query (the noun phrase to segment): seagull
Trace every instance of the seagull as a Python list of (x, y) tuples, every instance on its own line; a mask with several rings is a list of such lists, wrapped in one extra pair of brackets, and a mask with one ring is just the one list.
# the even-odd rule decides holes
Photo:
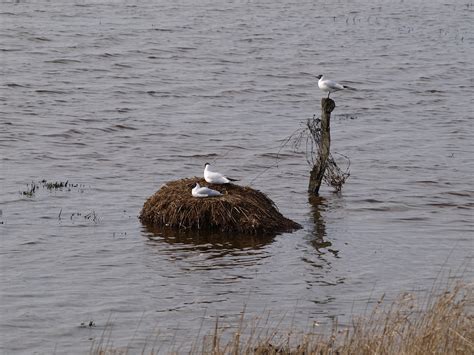
[(328, 93), (328, 99), (330, 94), (330, 93), (341, 90), (348, 89), (354, 89), (348, 86), (342, 85), (334, 81), (325, 79), (323, 75), (319, 75), (315, 77), (319, 79), (318, 83), (318, 87), (323, 91)]
[(231, 182), (232, 181), (238, 181), (238, 180), (230, 178), (225, 177), (225, 176), (217, 172), (213, 172), (209, 170), (210, 164), (206, 162), (204, 172), (204, 177), (205, 181), (209, 183), (220, 184), (226, 184)]
[(192, 196), (195, 197), (206, 197), (221, 196), (222, 194), (218, 191), (211, 189), (207, 187), (201, 187), (199, 183), (196, 183), (195, 187), (192, 190)]

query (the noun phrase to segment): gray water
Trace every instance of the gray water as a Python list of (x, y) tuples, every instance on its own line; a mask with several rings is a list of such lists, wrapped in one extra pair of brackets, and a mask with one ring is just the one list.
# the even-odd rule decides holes
[[(289, 1), (76, 1), (69, 2), (21, 1), (1, 3), (1, 81), (0, 156), (1, 309), (0, 342), (2, 353), (83, 354), (105, 334), (117, 346), (128, 345), (137, 352), (157, 333), (162, 352), (185, 347), (212, 328), (218, 316), (220, 324), (235, 325), (244, 308), (248, 320), (269, 312), (299, 330), (315, 323), (327, 324), (337, 317), (343, 324), (384, 293), (390, 301), (401, 291), (429, 291), (441, 271), (451, 272), (472, 282), (473, 192), (473, 4), (469, 1)], [(145, 200), (167, 181), (201, 175), (204, 162), (213, 160), (215, 168), (269, 195), (283, 214), (304, 226), (300, 231), (264, 238), (256, 237), (237, 241), (229, 237), (209, 239), (198, 236), (175, 237), (152, 234), (136, 218)], [(321, 73), (359, 89), (332, 94), (337, 106), (332, 119), (332, 151), (349, 156), (351, 175), (340, 195), (324, 186), (318, 203), (309, 203), (307, 191), (309, 170), (303, 150), (283, 145), (287, 137), (320, 110), (316, 75)], [(47, 190), (39, 181), (68, 181), (69, 188)], [(39, 187), (31, 196), (23, 195), (33, 180)]]

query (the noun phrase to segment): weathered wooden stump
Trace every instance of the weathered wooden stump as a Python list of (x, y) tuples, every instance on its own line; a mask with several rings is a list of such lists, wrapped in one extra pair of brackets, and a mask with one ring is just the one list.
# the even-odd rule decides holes
[[(334, 101), (329, 98), (321, 98), (321, 137), (319, 141), (318, 151), (318, 158), (313, 166), (311, 171), (308, 191), (314, 195), (318, 195), (319, 191), (328, 163), (330, 152), (330, 123), (331, 113), (336, 106)], [(312, 132), (313, 136), (317, 132)], [(316, 138), (315, 141), (318, 141)]]

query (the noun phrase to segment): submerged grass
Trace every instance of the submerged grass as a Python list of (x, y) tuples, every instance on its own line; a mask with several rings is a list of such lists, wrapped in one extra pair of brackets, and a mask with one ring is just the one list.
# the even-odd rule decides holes
[[(282, 325), (270, 326), (267, 318), (263, 317), (251, 322), (245, 321), (243, 316), (237, 329), (226, 327), (216, 321), (214, 330), (201, 339), (197, 339), (196, 343), (190, 351), (169, 351), (165, 353), (184, 354), (258, 354), (262, 355), (279, 354), (295, 355), (312, 354), (328, 355), (333, 354), (345, 355), (354, 354), (399, 354), (403, 355), (448, 354), (474, 354), (474, 343), (473, 286), (461, 283), (457, 283), (436, 296), (431, 293), (420, 305), (412, 294), (404, 293), (389, 305), (385, 305), (382, 298), (367, 317), (354, 317), (349, 326), (340, 326), (335, 321), (331, 329), (325, 332), (317, 332), (315, 326), (308, 331), (299, 333), (293, 330), (287, 331), (280, 329)], [(119, 355), (132, 353), (129, 347), (115, 348), (104, 346), (104, 342), (100, 342), (97, 347), (90, 350), (92, 355)], [(156, 350), (156, 338), (151, 349), (144, 348), (142, 354), (157, 354), (162, 352)]]
[(84, 185), (70, 183), (67, 179), (65, 182), (61, 181), (54, 181), (54, 182), (44, 179), (37, 182), (33, 181), (29, 184), (26, 185), (26, 190), (20, 191), (20, 194), (27, 197), (34, 197), (36, 192), (39, 191), (40, 187), (49, 191), (53, 191), (66, 189), (67, 191), (71, 191), (72, 188), (78, 188), (80, 192), (83, 192)]
[[(300, 228), (299, 224), (284, 217), (278, 210), (274, 203), (263, 193), (246, 186), (231, 184), (219, 185), (206, 183), (203, 178), (193, 177), (170, 182), (165, 185), (145, 202), (139, 218), (143, 223), (156, 226), (185, 230), (212, 230), (222, 232), (236, 232), (246, 234), (269, 234), (290, 231)], [(206, 198), (196, 198), (191, 195), (191, 190), (196, 182), (221, 192), (222, 196)]]

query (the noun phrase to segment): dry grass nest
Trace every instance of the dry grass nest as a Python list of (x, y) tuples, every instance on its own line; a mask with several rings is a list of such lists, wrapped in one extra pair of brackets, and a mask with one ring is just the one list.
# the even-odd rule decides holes
[[(140, 220), (145, 224), (162, 227), (189, 230), (210, 230), (224, 232), (236, 232), (244, 234), (273, 234), (292, 231), (301, 228), (299, 224), (283, 216), (272, 201), (263, 193), (249, 187), (232, 184), (219, 185), (206, 183), (202, 178), (194, 177), (168, 182), (146, 201), (140, 215)], [(224, 195), (216, 197), (196, 198), (191, 195), (191, 190), (197, 181), (202, 186), (206, 186), (219, 191)]]

